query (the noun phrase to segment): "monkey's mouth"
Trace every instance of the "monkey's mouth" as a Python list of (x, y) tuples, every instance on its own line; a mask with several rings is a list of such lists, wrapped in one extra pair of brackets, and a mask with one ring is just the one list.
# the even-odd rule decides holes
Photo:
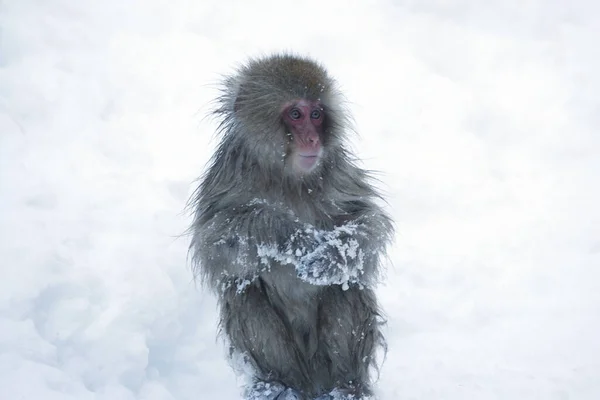
[(313, 169), (316, 165), (319, 159), (319, 154), (307, 154), (309, 155), (298, 154), (297, 164), (302, 170), (309, 171)]

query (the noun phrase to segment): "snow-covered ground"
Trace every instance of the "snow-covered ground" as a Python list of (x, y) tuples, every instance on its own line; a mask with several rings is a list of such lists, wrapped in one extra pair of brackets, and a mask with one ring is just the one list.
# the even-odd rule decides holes
[(387, 332), (390, 348), (379, 382), (381, 399), (491, 399), (600, 400), (600, 95), (600, 3), (593, 1), (453, 0), (360, 1), (56, 0), (2, 0), (0, 10), (0, 398), (10, 400), (98, 399), (189, 400), (238, 399), (238, 382), (223, 358), (224, 348), (215, 338), (215, 301), (193, 283), (187, 252), (185, 203), (214, 145), (214, 122), (204, 119), (219, 76), (247, 57), (276, 50), (292, 50), (318, 58), (335, 74), (351, 103), (360, 137), (353, 144), (367, 167), (379, 170), (398, 228), (386, 283), (379, 292), (389, 318)]

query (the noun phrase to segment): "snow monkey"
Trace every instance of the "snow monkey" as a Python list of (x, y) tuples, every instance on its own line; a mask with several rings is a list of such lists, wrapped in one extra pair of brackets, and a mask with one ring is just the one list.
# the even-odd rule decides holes
[(248, 400), (370, 399), (374, 395), (372, 375), (385, 344), (381, 329), (383, 321), (374, 290), (380, 276), (382, 260), (393, 235), (393, 222), (378, 204), (383, 199), (371, 183), (369, 172), (358, 167), (344, 142), (348, 129), (348, 118), (334, 80), (322, 66), (311, 59), (289, 54), (276, 54), (250, 60), (225, 80), (213, 114), (219, 119), (220, 142), (190, 202), (194, 215), (190, 248), (195, 275), (216, 292), (220, 313), (220, 331), (229, 347), (229, 356), (249, 374), (243, 397)]

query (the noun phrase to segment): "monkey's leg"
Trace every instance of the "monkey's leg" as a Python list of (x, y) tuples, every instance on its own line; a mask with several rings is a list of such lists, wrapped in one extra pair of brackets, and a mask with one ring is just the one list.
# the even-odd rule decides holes
[(305, 398), (292, 389), (288, 388), (286, 389), (282, 384), (275, 382), (268, 382), (258, 381), (246, 388), (244, 395), (244, 400), (304, 400)]
[(339, 389), (334, 389), (333, 391), (327, 394), (318, 397), (313, 400), (375, 400), (375, 398), (365, 394), (359, 395), (355, 394), (353, 391), (346, 389), (341, 390)]
[(284, 392), (285, 388), (282, 384), (275, 382), (268, 382), (258, 381), (253, 384), (246, 387), (244, 394), (244, 400), (276, 400), (281, 393)]
[(369, 289), (360, 289), (356, 286), (352, 286), (348, 290), (344, 290), (338, 285), (332, 285), (324, 290), (320, 305), (319, 318), (319, 348), (318, 355), (329, 367), (329, 386), (332, 390), (329, 394), (331, 399), (368, 399), (372, 394), (369, 372), (370, 366), (374, 365), (376, 353), (378, 346), (383, 345), (384, 341), (380, 330), (379, 311), (374, 292)]
[[(306, 363), (296, 345), (288, 322), (282, 313), (273, 306), (261, 279), (257, 279), (245, 288), (242, 293), (237, 293), (237, 288), (233, 287), (224, 291), (222, 296), (221, 313), (221, 325), (230, 342), (233, 352), (244, 356), (253, 371), (257, 396), (266, 385), (266, 382), (272, 382), (273, 388), (281, 386), (282, 392), (278, 395), (284, 397), (270, 397), (266, 394), (262, 397), (247, 397), (248, 400), (269, 400), (273, 398), (280, 400), (305, 400), (298, 392), (294, 398), (292, 391), (283, 389), (291, 388), (302, 391), (310, 385), (309, 375), (307, 371)], [(248, 393), (252, 393), (251, 387)]]
[(278, 396), (276, 400), (305, 400), (306, 398), (296, 391), (290, 388), (288, 388)]

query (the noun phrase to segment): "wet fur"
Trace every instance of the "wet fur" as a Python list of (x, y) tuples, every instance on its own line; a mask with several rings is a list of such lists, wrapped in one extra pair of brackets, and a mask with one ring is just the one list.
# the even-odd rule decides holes
[[(358, 396), (366, 396), (372, 393), (369, 370), (376, 365), (376, 351), (384, 347), (384, 339), (380, 331), (381, 315), (373, 289), (379, 278), (381, 260), (392, 235), (392, 222), (376, 203), (381, 198), (370, 182), (368, 173), (356, 166), (343, 144), (348, 120), (334, 82), (320, 65), (311, 60), (286, 54), (252, 60), (226, 80), (215, 114), (220, 120), (221, 142), (191, 202), (194, 212), (191, 248), (196, 275), (216, 292), (219, 299), (221, 328), (231, 347), (232, 356), (240, 354), (253, 369), (255, 381), (278, 382), (311, 399), (341, 387)], [(293, 265), (259, 254), (258, 248), (263, 245), (283, 253), (300, 246), (311, 251), (316, 245), (311, 234), (297, 236), (307, 226), (326, 231), (350, 222), (357, 222), (360, 226), (359, 245), (366, 255), (363, 276), (346, 290), (340, 285), (315, 285), (299, 279)], [(296, 98), (319, 99), (326, 111), (323, 142), (325, 152), (320, 164), (313, 173), (303, 176), (293, 172), (286, 157), (293, 150), (280, 116), (281, 106)], [(289, 241), (296, 234), (296, 241)]]

